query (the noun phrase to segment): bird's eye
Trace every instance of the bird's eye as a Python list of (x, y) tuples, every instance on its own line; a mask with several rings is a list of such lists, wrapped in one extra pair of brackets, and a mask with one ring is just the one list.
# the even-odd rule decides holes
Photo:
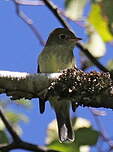
[(62, 40), (66, 39), (67, 36), (64, 34), (59, 34), (59, 39), (63, 39)]

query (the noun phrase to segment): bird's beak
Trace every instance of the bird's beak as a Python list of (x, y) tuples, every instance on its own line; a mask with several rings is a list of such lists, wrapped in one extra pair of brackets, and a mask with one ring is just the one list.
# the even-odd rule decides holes
[(81, 40), (83, 39), (78, 37), (74, 37), (69, 39), (70, 41), (75, 43), (79, 41), (80, 40)]

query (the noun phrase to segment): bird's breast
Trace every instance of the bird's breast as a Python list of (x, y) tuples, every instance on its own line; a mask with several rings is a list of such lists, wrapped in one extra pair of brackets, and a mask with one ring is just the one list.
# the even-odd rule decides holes
[(55, 52), (51, 51), (47, 52), (45, 51), (44, 53), (43, 51), (39, 57), (39, 62), (40, 72), (46, 73), (50, 73), (59, 72), (62, 70), (66, 69), (67, 68), (71, 68), (75, 65), (73, 52), (71, 51), (66, 52), (65, 50), (65, 52), (53, 51)]

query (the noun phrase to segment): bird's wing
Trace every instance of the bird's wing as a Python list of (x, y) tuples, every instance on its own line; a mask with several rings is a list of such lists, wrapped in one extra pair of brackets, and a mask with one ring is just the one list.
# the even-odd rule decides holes
[[(41, 98), (39, 98), (39, 107), (41, 115), (43, 112), (44, 114), (45, 108), (45, 104), (46, 100)], [(38, 63), (37, 73), (40, 73), (40, 70), (39, 65)]]

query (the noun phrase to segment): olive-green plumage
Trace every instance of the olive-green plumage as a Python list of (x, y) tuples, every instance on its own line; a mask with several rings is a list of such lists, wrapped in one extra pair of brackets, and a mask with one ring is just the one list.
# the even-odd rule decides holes
[[(44, 73), (50, 73), (59, 72), (67, 68), (71, 68), (75, 66), (75, 62), (73, 52), (73, 50), (75, 46), (77, 41), (81, 39), (79, 38), (77, 38), (72, 32), (65, 28), (57, 28), (51, 33), (50, 34), (45, 46), (43, 50), (39, 56), (38, 60), (39, 68), (39, 72)], [(74, 139), (74, 137), (71, 124), (69, 110), (70, 106), (70, 102), (61, 100), (58, 100), (54, 97), (50, 99), (50, 102), (55, 111), (57, 120), (59, 136), (61, 142), (72, 142)], [(45, 104), (44, 101), (40, 99), (39, 103), (40, 105), (40, 112), (43, 113), (45, 108)]]

